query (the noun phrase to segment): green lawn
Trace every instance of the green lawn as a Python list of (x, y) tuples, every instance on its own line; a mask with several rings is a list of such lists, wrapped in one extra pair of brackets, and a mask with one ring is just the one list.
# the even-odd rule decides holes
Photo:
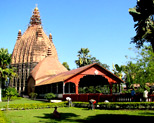
[(9, 120), (8, 123), (55, 123), (59, 122), (68, 123), (75, 123), (88, 122), (90, 122), (88, 121), (97, 123), (98, 120), (98, 122), (111, 121), (119, 121), (123, 122), (134, 121), (148, 121), (153, 122), (154, 120), (154, 111), (146, 110), (97, 110), (91, 111), (93, 110), (88, 110), (85, 108), (77, 108), (73, 107), (69, 108), (66, 107), (62, 108), (58, 108), (58, 110), (61, 114), (61, 118), (59, 119), (54, 119), (52, 116), (53, 108), (48, 109), (44, 109), (26, 110), (6, 111), (4, 111), (4, 114), (7, 118)]
[[(45, 103), (42, 101), (38, 101), (25, 98), (20, 98), (22, 99), (11, 101), (10, 100), (9, 104), (24, 104), (27, 103), (25, 104), (38, 103)], [(2, 107), (7, 105), (7, 101), (3, 102), (0, 102), (0, 108), (2, 108)]]

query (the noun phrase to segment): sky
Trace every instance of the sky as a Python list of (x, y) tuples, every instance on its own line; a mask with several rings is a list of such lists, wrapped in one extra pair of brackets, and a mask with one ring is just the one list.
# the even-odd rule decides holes
[(60, 63), (67, 62), (71, 69), (77, 68), (75, 62), (78, 58), (78, 51), (82, 48), (87, 48), (90, 50), (90, 54), (100, 60), (104, 64), (110, 65), (110, 70), (112, 70), (112, 64), (116, 64), (123, 65), (129, 60), (125, 58), (126, 55), (131, 57), (136, 56), (134, 52), (129, 50), (128, 48), (134, 48), (136, 44), (130, 44), (132, 36), (135, 36), (134, 22), (132, 17), (128, 11), (129, 8), (133, 8), (136, 4), (136, 0), (0, 0), (0, 13), (1, 17), (0, 22), (0, 48), (8, 48), (10, 54), (12, 53), (14, 46), (16, 42), (18, 31), (20, 30), (24, 33), (28, 27), (32, 13), (36, 5), (38, 6), (42, 22), (43, 29), (48, 36), (50, 32), (53, 37), (53, 41), (58, 53)]

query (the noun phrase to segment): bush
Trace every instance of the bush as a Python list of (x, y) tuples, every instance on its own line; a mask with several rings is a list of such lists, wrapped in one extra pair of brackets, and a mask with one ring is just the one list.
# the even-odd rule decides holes
[(83, 107), (84, 108), (89, 107), (89, 102), (73, 102), (73, 106), (76, 107)]
[(45, 94), (44, 98), (48, 100), (49, 101), (54, 98), (56, 97), (56, 95), (52, 93), (48, 93), (46, 94)]
[(11, 87), (9, 87), (4, 90), (3, 91), (4, 95), (3, 93), (3, 96), (6, 96), (8, 101), (11, 100), (12, 97), (16, 96), (17, 97), (19, 95), (16, 89)]
[[(96, 105), (96, 108), (101, 109), (154, 109), (154, 102), (107, 102), (109, 103), (105, 102), (100, 102), (94, 105)], [(89, 103), (87, 102), (73, 102), (73, 106), (76, 107), (83, 107), (87, 108), (89, 107)]]
[[(10, 101), (17, 100), (21, 99), (23, 97), (12, 96), (10, 100)], [(7, 97), (5, 96), (6, 97), (2, 97), (2, 101), (8, 101)]]
[[(40, 103), (26, 104), (11, 104), (9, 105), (9, 109), (14, 110), (20, 110), (35, 109), (42, 109), (46, 108), (61, 107), (66, 107), (66, 103), (68, 102), (61, 102), (59, 103)], [(4, 108), (8, 107), (6, 106), (2, 107)]]
[(35, 100), (38, 94), (33, 92), (28, 95), (32, 98), (31, 99)]

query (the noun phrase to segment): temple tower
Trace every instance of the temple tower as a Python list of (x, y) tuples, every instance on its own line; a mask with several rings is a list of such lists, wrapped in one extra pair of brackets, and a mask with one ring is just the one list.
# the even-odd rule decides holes
[(26, 92), (27, 84), (27, 80), (30, 74), (30, 73), (36, 65), (46, 57), (49, 55), (58, 60), (58, 57), (57, 52), (52, 40), (52, 36), (50, 32), (49, 37), (46, 35), (41, 24), (42, 23), (41, 21), (38, 7), (36, 7), (33, 12), (33, 14), (31, 18), (30, 17), (30, 22), (28, 27), (26, 31), (22, 34), (21, 30), (19, 30), (16, 42), (12, 55), (12, 66), (16, 68), (16, 71), (18, 75), (19, 76), (15, 78), (10, 82), (10, 86), (15, 87), (18, 91), (19, 93), (24, 92)]

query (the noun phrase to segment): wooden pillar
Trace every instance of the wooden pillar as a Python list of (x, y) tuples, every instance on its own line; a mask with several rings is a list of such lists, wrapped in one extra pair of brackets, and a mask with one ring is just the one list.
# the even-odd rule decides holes
[(65, 83), (63, 81), (63, 94), (65, 94)]
[(110, 84), (110, 94), (112, 94), (112, 84)]
[(68, 84), (68, 92), (70, 95), (70, 81)]
[(76, 84), (76, 94), (78, 94), (78, 84)]
[(58, 83), (56, 83), (56, 94), (58, 94)]

